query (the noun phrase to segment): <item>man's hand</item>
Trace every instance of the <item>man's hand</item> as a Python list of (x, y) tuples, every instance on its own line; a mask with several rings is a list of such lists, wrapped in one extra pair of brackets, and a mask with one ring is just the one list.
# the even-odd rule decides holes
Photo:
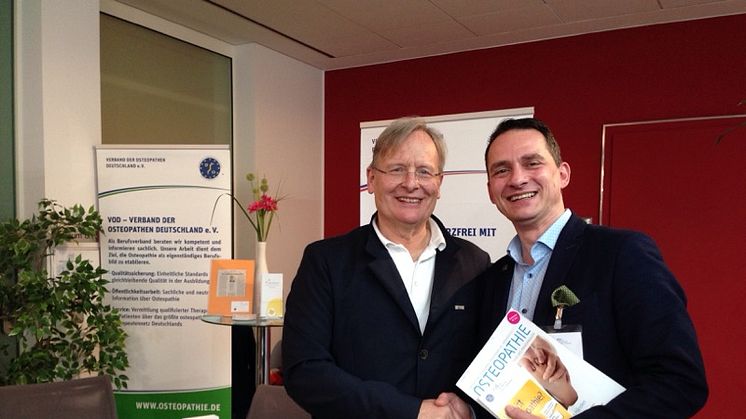
[(511, 405), (507, 405), (505, 409), (507, 416), (513, 419), (541, 419), (540, 417), (533, 415), (522, 410), (516, 407)]
[(453, 393), (441, 393), (437, 399), (430, 399), (422, 401), (418, 417), (418, 419), (471, 419), (471, 409), (466, 403)]
[(461, 399), (454, 393), (447, 393), (443, 392), (445, 393), (441, 393), (435, 401), (436, 406), (450, 406), (455, 413), (460, 417), (467, 419), (472, 417), (472, 411), (469, 405)]

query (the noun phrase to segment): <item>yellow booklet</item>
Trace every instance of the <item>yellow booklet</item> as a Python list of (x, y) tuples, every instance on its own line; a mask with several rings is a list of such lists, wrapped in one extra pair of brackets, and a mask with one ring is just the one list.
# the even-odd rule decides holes
[(528, 379), (524, 384), (514, 395), (512, 399), (510, 399), (508, 403), (517, 407), (527, 412), (535, 415), (553, 419), (567, 419), (571, 417), (568, 411), (559, 403), (542, 387), (532, 379)]

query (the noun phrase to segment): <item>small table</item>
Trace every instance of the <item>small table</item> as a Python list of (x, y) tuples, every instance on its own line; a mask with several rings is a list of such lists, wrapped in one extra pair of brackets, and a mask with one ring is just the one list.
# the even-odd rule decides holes
[(271, 332), (270, 334), (270, 328), (283, 326), (283, 318), (260, 318), (254, 317), (243, 319), (230, 316), (214, 315), (209, 314), (201, 316), (202, 321), (213, 324), (229, 326), (251, 326), (256, 332), (256, 372), (255, 381), (257, 385), (269, 383)]

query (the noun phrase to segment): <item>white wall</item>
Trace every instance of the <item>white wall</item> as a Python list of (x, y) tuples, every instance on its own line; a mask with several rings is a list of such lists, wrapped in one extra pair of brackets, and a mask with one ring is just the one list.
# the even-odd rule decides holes
[(45, 197), (58, 200), (66, 205), (80, 203), (87, 207), (95, 203), (95, 189), (93, 145), (100, 143), (101, 130), (100, 111), (99, 32), (98, 3), (89, 0), (45, 1), (15, 1), (16, 15), (16, 118), (18, 215), (22, 217), (34, 213), (39, 199)]
[[(272, 192), (280, 184), (280, 194), (287, 197), (279, 203), (279, 211), (270, 231), (267, 250), (269, 271), (284, 273), (286, 295), (299, 263), (305, 245), (322, 237), (323, 116), (323, 72), (257, 44), (237, 47), (235, 57), (234, 89), (240, 94), (235, 100), (250, 99), (242, 94), (248, 92), (251, 100), (245, 106), (237, 104), (235, 124), (234, 172), (236, 189), (240, 200), (245, 203), (251, 200), (251, 192), (245, 179), (245, 174), (251, 172), (267, 176)], [(254, 244), (253, 231), (247, 220), (239, 219), (235, 222), (236, 256), (251, 258)]]
[[(242, 201), (248, 201), (249, 191), (244, 176), (249, 171), (266, 174), (272, 185), (282, 181), (282, 191), (288, 197), (280, 203), (279, 217), (273, 224), (268, 246), (268, 262), (270, 271), (284, 273), (287, 293), (305, 245), (322, 237), (323, 109), (323, 71), (307, 65), (256, 44), (233, 46), (118, 3), (110, 1), (72, 0), (24, 0), (16, 2), (16, 62), (18, 194), (18, 216), (27, 216), (35, 212), (36, 202), (43, 197), (56, 199), (66, 205), (80, 203), (87, 207), (96, 203), (94, 146), (101, 143), (99, 12), (103, 11), (232, 57), (234, 61), (234, 168), (236, 190)], [(235, 258), (253, 258), (254, 236), (241, 212), (236, 212)]]

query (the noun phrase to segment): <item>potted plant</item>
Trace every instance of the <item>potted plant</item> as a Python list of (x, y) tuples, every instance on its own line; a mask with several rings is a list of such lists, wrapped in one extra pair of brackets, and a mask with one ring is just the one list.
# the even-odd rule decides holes
[(56, 247), (81, 238), (96, 239), (101, 230), (102, 221), (98, 212), (92, 207), (86, 211), (80, 204), (67, 208), (52, 200), (44, 199), (39, 202), (39, 213), (24, 221), (12, 219), (0, 223), (0, 317), (3, 333), (17, 337), (18, 355), (10, 361), (6, 373), (0, 376), (0, 385), (38, 383), (72, 379), (86, 373), (109, 375), (117, 388), (126, 388), (127, 377), (121, 373), (129, 366), (124, 344), (126, 336), (118, 311), (104, 303), (107, 281), (102, 276), (106, 271), (79, 256), (67, 261), (62, 271), (53, 276), (50, 261)]

